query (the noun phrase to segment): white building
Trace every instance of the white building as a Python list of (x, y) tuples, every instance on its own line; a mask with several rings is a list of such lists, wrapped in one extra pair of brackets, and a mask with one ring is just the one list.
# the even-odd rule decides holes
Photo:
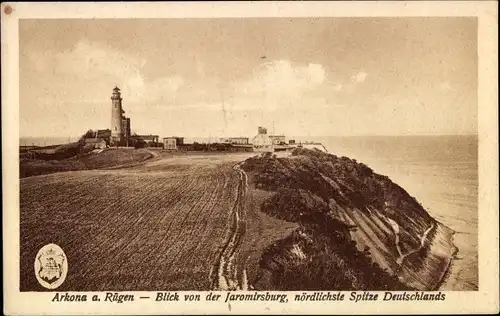
[(163, 138), (163, 142), (164, 146), (163, 148), (166, 150), (177, 150), (177, 142), (176, 138), (172, 137), (165, 137), (167, 138)]
[(273, 144), (272, 140), (267, 133), (267, 129), (263, 128), (264, 127), (259, 127), (258, 130), (258, 134), (253, 138), (252, 142), (253, 146), (256, 151), (273, 151)]
[(220, 141), (222, 143), (233, 144), (244, 145), (248, 145), (249, 143), (249, 138), (247, 137), (231, 137), (227, 138), (221, 138)]
[(282, 145), (286, 144), (286, 137), (283, 135), (269, 135), (269, 137), (272, 141), (274, 145)]

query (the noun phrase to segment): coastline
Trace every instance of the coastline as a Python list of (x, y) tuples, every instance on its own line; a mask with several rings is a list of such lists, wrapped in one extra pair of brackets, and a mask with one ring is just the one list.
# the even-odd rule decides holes
[[(326, 256), (322, 257), (310, 249), (315, 248), (306, 242), (322, 230), (312, 233), (315, 224), (326, 214), (332, 214), (341, 222), (357, 228), (356, 232), (363, 235), (354, 237), (352, 232), (343, 234), (347, 241), (356, 246), (358, 252), (369, 251), (372, 262), (377, 264), (406, 286), (414, 290), (431, 291), (437, 289), (444, 282), (457, 251), (453, 238), (455, 231), (432, 217), (414, 198), (386, 176), (370, 173), (370, 169), (363, 169), (364, 165), (345, 157), (339, 158), (322, 153), (307, 150), (295, 153), (302, 159), (262, 157), (249, 160), (246, 166), (249, 172), (254, 172), (261, 187), (275, 193), (271, 199), (266, 202), (266, 213), (287, 220), (313, 226), (302, 243), (301, 238), (289, 236), (283, 240), (284, 246), (269, 250), (266, 256), (276, 258), (268, 261), (267, 268), (274, 271), (279, 281), (275, 285), (284, 288), (293, 287), (293, 283), (280, 276), (280, 271), (275, 267), (274, 260), (288, 266), (287, 270), (298, 272), (293, 276), (299, 278), (300, 264), (308, 255), (325, 266), (335, 264)], [(379, 211), (381, 207), (373, 197), (377, 191), (363, 186), (358, 182), (366, 182), (371, 178), (374, 189), (378, 185), (393, 193), (380, 196), (386, 204), (390, 202), (400, 205), (390, 214), (397, 223), (398, 230), (394, 232), (389, 228), (389, 223), (379, 219), (379, 213), (384, 214), (389, 211)], [(364, 290), (376, 290), (378, 285), (370, 282), (364, 283), (360, 282), (357, 286)], [(327, 248), (337, 243), (319, 238), (312, 245), (323, 245)], [(339, 273), (338, 269), (332, 268), (329, 273), (321, 272), (323, 280)], [(278, 189), (277, 183), (282, 186), (285, 182), (291, 187), (299, 185), (301, 189)], [(364, 273), (373, 273), (382, 279), (383, 271), (372, 271), (368, 268), (363, 268)], [(323, 171), (331, 177), (324, 181), (314, 180), (317, 175), (323, 175)], [(341, 256), (343, 249), (332, 247), (331, 252)], [(364, 200), (348, 192), (364, 192)], [(298, 213), (282, 212), (283, 208), (297, 210)], [(317, 279), (318, 275), (311, 269), (310, 273), (313, 279)], [(363, 205), (369, 206), (369, 212), (362, 212)], [(399, 242), (399, 226), (404, 239)], [(338, 226), (333, 226), (326, 230), (339, 230)], [(399, 246), (404, 247), (404, 261)], [(416, 212), (410, 218), (407, 212)], [(352, 187), (359, 185), (355, 189), (349, 189), (348, 184)], [(361, 201), (364, 205), (351, 204)], [(297, 172), (304, 169), (307, 164), (307, 171)], [(306, 213), (313, 213), (307, 218)], [(347, 286), (342, 282), (337, 285)], [(396, 235), (396, 245), (393, 244)], [(303, 179), (310, 179), (306, 183)], [(323, 211), (314, 213), (318, 209)], [(349, 262), (348, 256), (344, 259)], [(327, 205), (325, 199), (330, 201)], [(392, 286), (397, 287), (396, 282)]]
[(453, 238), (455, 231), (437, 220), (434, 220), (436, 224), (436, 229), (431, 239), (426, 243), (426, 247), (421, 250), (426, 254), (417, 253), (411, 258), (409, 258), (402, 272), (401, 278), (409, 285), (419, 290), (435, 290), (439, 289), (449, 274), (450, 268), (458, 249), (453, 242)]
[[(450, 228), (452, 231), (451, 237), (450, 237), (453, 244), (454, 250), (451, 255), (447, 266), (445, 272), (440, 280), (432, 290), (435, 291), (439, 290), (442, 286), (447, 280), (450, 277), (451, 271), (452, 266), (454, 261), (457, 257), (458, 251), (459, 253), (459, 248), (453, 243), (454, 239), (454, 235), (456, 234), (456, 231)], [(444, 225), (438, 221), (435, 221), (439, 224)]]
[(440, 222), (436, 220), (437, 225), (441, 228), (447, 229), (446, 241), (449, 246), (449, 253), (444, 264), (443, 270), (438, 282), (436, 282), (435, 286), (430, 289), (432, 290), (438, 290), (444, 282), (449, 275), (451, 266), (456, 256), (458, 249), (454, 243), (454, 236), (456, 233), (456, 231)]

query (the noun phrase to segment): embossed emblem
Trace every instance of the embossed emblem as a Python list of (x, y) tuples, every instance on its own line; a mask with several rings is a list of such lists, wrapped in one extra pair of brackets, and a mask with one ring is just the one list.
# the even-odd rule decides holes
[(68, 270), (68, 263), (67, 258), (63, 250), (57, 244), (47, 244), (39, 250), (36, 256), (34, 264), (35, 274), (38, 281), (42, 286), (48, 289), (55, 289), (61, 285), (65, 280)]

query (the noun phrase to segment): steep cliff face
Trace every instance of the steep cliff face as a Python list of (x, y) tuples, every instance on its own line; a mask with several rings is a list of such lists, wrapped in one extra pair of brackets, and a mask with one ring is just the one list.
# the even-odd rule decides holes
[(299, 224), (300, 228), (288, 237), (266, 249), (260, 263), (260, 273), (254, 282), (256, 288), (289, 289), (330, 289), (353, 290), (359, 289), (376, 290), (388, 289), (392, 290), (407, 289), (431, 290), (438, 286), (446, 271), (455, 250), (452, 241), (452, 231), (432, 218), (413, 197), (387, 177), (375, 173), (368, 166), (345, 157), (340, 157), (315, 150), (296, 149), (291, 156), (284, 158), (273, 157), (269, 154), (248, 159), (242, 166), (249, 176), (251, 188), (274, 192), (261, 206), (262, 211), (274, 217)]

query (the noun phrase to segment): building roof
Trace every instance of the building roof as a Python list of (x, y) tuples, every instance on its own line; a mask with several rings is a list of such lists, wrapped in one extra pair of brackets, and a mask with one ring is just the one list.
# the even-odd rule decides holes
[(153, 140), (160, 137), (158, 136), (160, 135), (134, 135), (131, 137), (136, 138), (140, 138), (144, 140)]
[(120, 90), (116, 85), (115, 88), (114, 87), (113, 91), (120, 91)]
[(112, 136), (111, 135), (111, 130), (107, 129), (103, 130), (99, 130), (97, 131), (97, 135), (98, 139), (100, 137), (104, 138)]

